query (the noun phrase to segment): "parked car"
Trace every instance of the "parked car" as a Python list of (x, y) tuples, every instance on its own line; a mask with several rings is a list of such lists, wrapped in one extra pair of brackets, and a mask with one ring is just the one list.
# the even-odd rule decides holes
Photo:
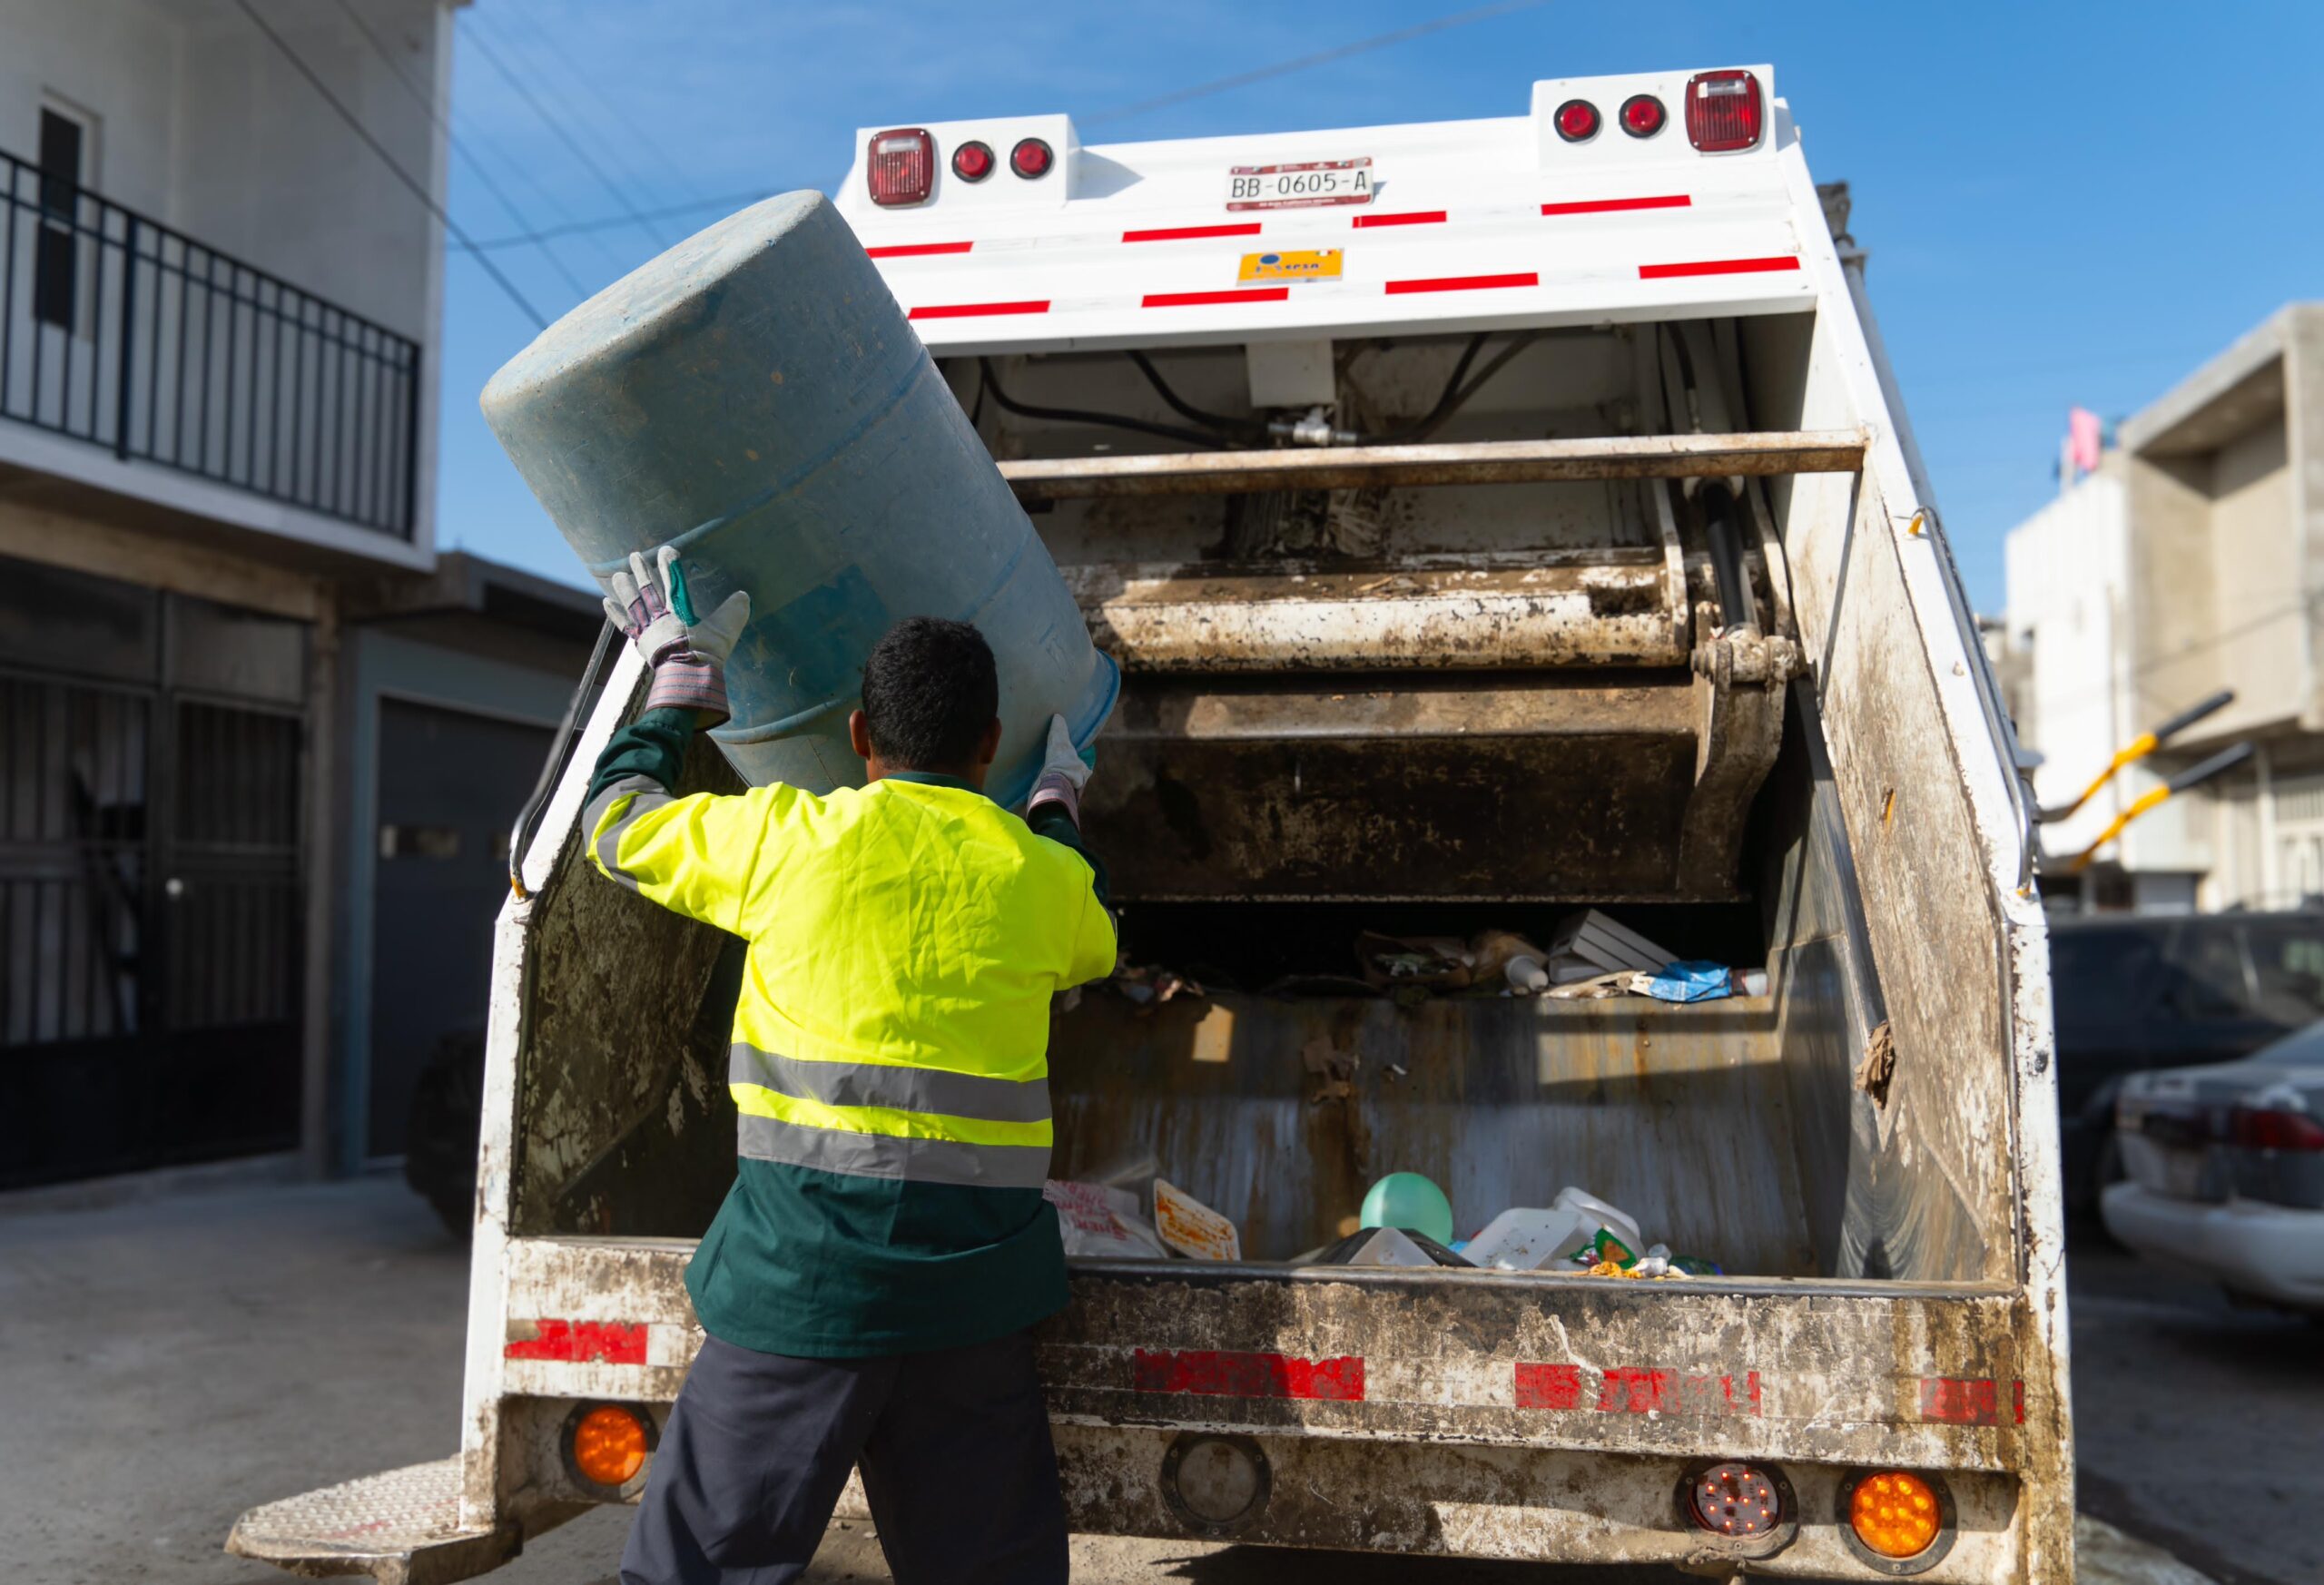
[(2117, 1131), (2126, 1178), (2105, 1188), (2101, 1211), (2109, 1232), (2145, 1259), (2220, 1282), (2237, 1296), (2324, 1316), (2324, 1022), (2318, 1022), (2241, 1061), (2132, 1075), (2123, 1081), (2117, 1107)]
[(2105, 918), (2053, 921), (2051, 951), (2065, 1188), (2070, 1207), (2093, 1210), (2101, 1188), (2122, 1175), (2113, 1134), (2116, 1102), (2125, 1078), (2136, 1073), (2235, 1060), (2324, 1016), (2324, 910), (2292, 912)]

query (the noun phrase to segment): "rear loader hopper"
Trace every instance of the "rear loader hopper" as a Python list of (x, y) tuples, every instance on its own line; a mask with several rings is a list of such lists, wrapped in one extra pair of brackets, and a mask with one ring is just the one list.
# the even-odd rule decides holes
[[(1123, 677), (1085, 807), (1133, 962), (1172, 967), (1206, 989), (1157, 1005), (1093, 987), (1054, 1014), (1055, 1179), (1100, 1179), (1139, 1161), (1237, 1224), (1240, 1260), (1076, 1260), (1073, 1304), (1044, 1331), (1041, 1354), (1068, 1503), (1082, 1531), (1526, 1560), (1676, 1562), (1704, 1572), (2064, 1585), (2072, 1580), (2072, 1449), (2045, 944), (2011, 736), (1871, 315), (1842, 191), (1819, 192), (1765, 66), (1535, 83), (1531, 113), (1502, 119), (1084, 148), (1063, 115), (864, 130), (836, 200)], [(733, 1175), (734, 1120), (721, 1086), (740, 946), (589, 876), (575, 832), (590, 764), (639, 694), (626, 653), (606, 666), (522, 853), (497, 934), (462, 1439), (454, 1457), (252, 1511), (229, 1545), (298, 1570), (421, 1581), (481, 1574), (586, 1505), (634, 1498), (699, 1336), (680, 1274)], [(1725, 1272), (1679, 1280), (1315, 1264), (1377, 1177), (1402, 1169), (1443, 1185), (1462, 1233), (1577, 1184)], [(1765, 970), (1766, 991), (1704, 1003), (1383, 993), (1356, 976), (1356, 935), (1541, 934), (1589, 905), (1690, 957)], [(704, 743), (691, 784), (740, 785)]]

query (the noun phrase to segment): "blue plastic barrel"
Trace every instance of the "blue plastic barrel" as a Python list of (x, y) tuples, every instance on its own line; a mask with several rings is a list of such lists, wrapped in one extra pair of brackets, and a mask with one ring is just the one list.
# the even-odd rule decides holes
[(482, 393), (483, 413), (523, 477), (601, 586), (635, 552), (674, 543), (683, 552), (698, 607), (707, 611), (734, 587), (749, 591), (753, 614), (728, 666), (734, 719), (712, 736), (752, 785), (780, 782), (821, 792), (862, 782), (845, 732), (869, 650), (893, 620), (921, 614), (971, 621), (983, 632), (997, 656), (1004, 735), (988, 790), (1004, 804), (1022, 800), (1038, 771), (1049, 715), (1061, 713), (1083, 746), (1106, 721), (1118, 687), (1118, 669), (1096, 646), (1049, 556), (852, 231), (822, 194), (807, 191), (771, 198), (696, 234), (574, 309), (497, 373)]

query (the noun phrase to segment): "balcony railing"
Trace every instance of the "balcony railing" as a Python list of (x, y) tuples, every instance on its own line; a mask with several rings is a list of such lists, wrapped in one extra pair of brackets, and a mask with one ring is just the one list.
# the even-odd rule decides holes
[(421, 359), (418, 343), (0, 150), (0, 417), (110, 448), (119, 458), (158, 464), (405, 539), (413, 532)]

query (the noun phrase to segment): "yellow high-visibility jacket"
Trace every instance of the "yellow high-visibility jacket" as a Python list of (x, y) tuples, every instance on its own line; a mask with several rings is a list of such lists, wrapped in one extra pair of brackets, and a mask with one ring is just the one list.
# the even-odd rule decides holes
[(970, 1344), (1027, 1324), (1063, 1303), (1063, 1269), (1053, 1215), (1039, 1198), (1053, 1141), (1046, 1063), (1050, 999), (1057, 990), (1108, 975), (1116, 964), (1116, 932), (1086, 857), (953, 779), (910, 773), (820, 797), (780, 784), (730, 796), (671, 794), (681, 753), (648, 753), (656, 711), (608, 746), (583, 821), (596, 867), (651, 901), (741, 937), (749, 944), (729, 1056), (742, 1170), (688, 1276), (704, 1324), (728, 1341), (777, 1354), (865, 1354)]

